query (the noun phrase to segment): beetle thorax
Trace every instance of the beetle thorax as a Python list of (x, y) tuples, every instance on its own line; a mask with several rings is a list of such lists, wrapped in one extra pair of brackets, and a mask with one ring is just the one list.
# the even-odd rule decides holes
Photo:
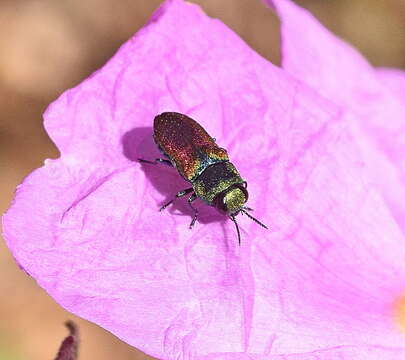
[(238, 172), (232, 163), (227, 161), (211, 165), (206, 168), (196, 180), (192, 183), (196, 195), (208, 204), (218, 207), (218, 205), (221, 210), (223, 206), (223, 196), (237, 186), (244, 184), (244, 180), (240, 176)]

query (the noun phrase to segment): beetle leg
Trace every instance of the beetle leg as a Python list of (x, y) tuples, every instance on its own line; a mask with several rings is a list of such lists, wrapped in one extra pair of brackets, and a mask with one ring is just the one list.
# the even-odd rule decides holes
[(242, 209), (249, 211), (253, 211), (253, 209), (249, 207), (244, 207), (246, 206), (242, 207)]
[(143, 159), (138, 158), (138, 161), (144, 163), (152, 164), (155, 165), (159, 163), (164, 164), (169, 166), (173, 166), (171, 162), (169, 160), (158, 158), (154, 160), (156, 161), (151, 161)]
[(188, 203), (191, 208), (194, 212), (194, 215), (189, 227), (191, 229), (192, 229), (198, 217), (198, 210), (192, 206), (192, 202), (197, 199), (197, 195), (194, 193), (193, 193), (188, 200)]
[(158, 158), (154, 161), (157, 163), (166, 164), (164, 165), (171, 166), (172, 168), (173, 164), (170, 161), (165, 159), (159, 158)]
[(163, 210), (172, 203), (175, 199), (183, 196), (193, 191), (193, 188), (189, 188), (184, 190), (183, 190), (179, 192), (175, 195), (175, 198), (165, 204), (161, 207), (159, 211), (161, 211)]

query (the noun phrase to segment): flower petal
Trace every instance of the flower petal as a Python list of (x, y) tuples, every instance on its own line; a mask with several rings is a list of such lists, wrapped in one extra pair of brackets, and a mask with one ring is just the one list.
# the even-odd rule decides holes
[[(358, 141), (374, 184), (378, 186), (387, 202), (393, 215), (403, 231), (405, 231), (405, 204), (402, 200), (405, 196), (405, 101), (394, 95), (381, 80), (382, 76), (351, 46), (334, 35), (322, 26), (312, 15), (289, 0), (267, 0), (267, 3), (274, 7), (281, 19), (282, 55), (282, 64), (284, 69), (311, 86), (324, 96), (343, 106), (346, 111), (354, 112), (355, 116), (348, 117), (353, 132)], [(403, 73), (399, 71), (390, 71), (391, 83), (395, 81), (403, 83)], [(383, 172), (386, 176), (380, 177)]]
[[(368, 180), (369, 173), (348, 125), (346, 108), (336, 105), (300, 81), (261, 58), (220, 22), (209, 18), (197, 7), (178, 0), (164, 2), (146, 27), (128, 41), (106, 65), (77, 87), (68, 91), (49, 107), (45, 115), (46, 129), (60, 150), (62, 158), (46, 161), (44, 166), (31, 174), (18, 189), (14, 203), (3, 219), (5, 238), (19, 264), (66, 309), (102, 326), (127, 342), (156, 357), (165, 359), (190, 358), (265, 358), (309, 359), (314, 356), (324, 359), (361, 359), (375, 350), (389, 360), (393, 350), (397, 356), (404, 352), (403, 337), (395, 323), (392, 304), (405, 288), (404, 239), (380, 195)], [(141, 165), (133, 160), (140, 158), (153, 159), (159, 155), (153, 142), (151, 125), (154, 116), (163, 111), (180, 111), (196, 118), (229, 152), (232, 160), (249, 184), (250, 205), (256, 209), (255, 215), (271, 227), (267, 232), (249, 219), (238, 216), (243, 238), (239, 249), (232, 223), (200, 203), (201, 222), (191, 233), (187, 228), (190, 220), (187, 208), (180, 200), (166, 213), (158, 213), (159, 204), (186, 186), (173, 169)]]
[(397, 96), (399, 100), (405, 103), (405, 71), (399, 69), (389, 68), (377, 68), (377, 73), (382, 83), (386, 86)]

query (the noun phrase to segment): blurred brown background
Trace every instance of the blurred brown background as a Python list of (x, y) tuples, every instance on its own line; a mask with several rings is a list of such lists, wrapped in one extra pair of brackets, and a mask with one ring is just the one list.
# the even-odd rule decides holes
[[(4, 212), (12, 198), (14, 189), (30, 171), (42, 165), (43, 159), (58, 156), (58, 152), (47, 136), (42, 126), (41, 115), (47, 105), (66, 89), (75, 85), (107, 61), (120, 45), (142, 26), (162, 0), (0, 0), (0, 213)], [(79, 324), (81, 332), (80, 359), (93, 360), (128, 359), (149, 359), (149, 357), (123, 343), (112, 335), (95, 325), (79, 319), (64, 311), (30, 278), (17, 267), (2, 240), (0, 246), (0, 294), (0, 360), (36, 360), (53, 359), (60, 343), (67, 332), (63, 325), (64, 320), (73, 319)], [(330, 29), (356, 46), (374, 65), (405, 68), (405, 0), (299, 0), (300, 4), (309, 9)], [(277, 18), (257, 0), (195, 0), (210, 16), (219, 18), (236, 32), (252, 47), (261, 54), (275, 63), (279, 63)]]

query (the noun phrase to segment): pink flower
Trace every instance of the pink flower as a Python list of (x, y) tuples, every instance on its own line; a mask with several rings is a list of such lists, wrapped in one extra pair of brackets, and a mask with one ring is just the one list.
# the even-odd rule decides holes
[[(222, 23), (208, 17), (197, 7), (179, 0), (166, 1), (147, 26), (126, 43), (104, 67), (53, 103), (45, 114), (45, 127), (61, 152), (60, 159), (46, 160), (45, 165), (28, 176), (17, 192), (15, 201), (3, 219), (5, 239), (18, 262), (62, 307), (107, 329), (131, 345), (161, 359), (186, 359), (397, 360), (405, 357), (405, 286), (405, 191), (404, 72), (374, 69), (352, 48), (328, 32), (312, 16), (288, 0), (269, 1), (282, 19), (283, 69), (278, 68), (256, 54)], [(233, 224), (210, 207), (200, 204), (201, 219), (192, 232), (187, 229), (191, 214), (181, 199), (167, 212), (158, 213), (158, 207), (187, 185), (174, 170), (164, 167), (142, 166), (134, 160), (139, 157), (151, 159), (159, 155), (151, 137), (153, 117), (164, 111), (184, 112), (199, 121), (229, 153), (232, 161), (249, 184), (250, 204), (256, 216), (272, 228), (268, 232), (241, 215), (242, 244), (239, 248)]]

